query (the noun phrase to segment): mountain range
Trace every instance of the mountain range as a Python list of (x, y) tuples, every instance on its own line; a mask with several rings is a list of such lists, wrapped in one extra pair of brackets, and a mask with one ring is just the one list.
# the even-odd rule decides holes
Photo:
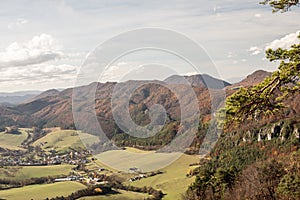
[(0, 93), (0, 105), (5, 106), (13, 106), (21, 103), (31, 99), (38, 95), (39, 94), (43, 92), (41, 91), (34, 90), (32, 91), (24, 91), (8, 93)]
[[(164, 80), (164, 82), (158, 81), (128, 81), (123, 83), (119, 83), (123, 89), (119, 91), (119, 95), (124, 94), (142, 83), (142, 86), (136, 88), (129, 101), (129, 111), (136, 124), (144, 126), (151, 121), (146, 110), (154, 104), (160, 104), (166, 109), (168, 125), (161, 131), (161, 137), (168, 140), (172, 139), (172, 132), (170, 126), (177, 127), (180, 119), (181, 112), (179, 102), (176, 96), (169, 88), (163, 85), (167, 83), (171, 87), (175, 87), (180, 91), (182, 96), (187, 95), (187, 99), (189, 94), (185, 94), (186, 88), (183, 84), (186, 80), (190, 83), (198, 99), (200, 112), (202, 121), (209, 121), (212, 110), (218, 107), (222, 106), (224, 96), (221, 94), (232, 94), (237, 87), (248, 87), (260, 82), (272, 73), (260, 70), (248, 76), (240, 82), (232, 85), (225, 81), (206, 75), (179, 76), (175, 75)], [(33, 126), (44, 127), (52, 127), (56, 126), (68, 129), (75, 129), (72, 110), (72, 100), (73, 88), (69, 88), (61, 91), (57, 90), (49, 90), (35, 96), (30, 99), (26, 99), (21, 104), (14, 106), (0, 106), (0, 122), (2, 130), (6, 126), (17, 125), (23, 127), (29, 127)], [(81, 99), (86, 98), (93, 88), (97, 88), (94, 100), (88, 100), (83, 103), (80, 108), (85, 114), (95, 109), (98, 121), (106, 135), (110, 138), (120, 137), (122, 131), (116, 124), (112, 113), (111, 102), (112, 94), (117, 83), (113, 82), (101, 83), (96, 82), (76, 88)], [(82, 123), (88, 123), (83, 127), (90, 127), (85, 131), (93, 134), (97, 128), (89, 124), (89, 120), (85, 119)], [(211, 99), (215, 102), (215, 108), (211, 108)], [(114, 103), (121, 104), (122, 98)]]

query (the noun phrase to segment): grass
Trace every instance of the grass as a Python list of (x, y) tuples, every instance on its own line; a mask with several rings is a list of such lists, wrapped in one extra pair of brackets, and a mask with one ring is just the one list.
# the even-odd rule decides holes
[(131, 183), (131, 185), (139, 187), (147, 186), (151, 186), (155, 188), (163, 191), (163, 193), (168, 194), (163, 198), (167, 200), (172, 200), (181, 199), (181, 195), (184, 194), (187, 189), (188, 185), (189, 185), (194, 182), (194, 178), (190, 178), (186, 177), (186, 175), (189, 169), (189, 164), (194, 163), (199, 161), (199, 160), (198, 156), (187, 155), (183, 154), (180, 158), (170, 165), (163, 169), (161, 171), (165, 172), (162, 174), (147, 178)]
[(18, 166), (16, 167), (12, 167), (0, 168), (0, 178), (10, 178), (16, 180), (23, 180), (33, 178), (46, 177), (50, 176), (51, 177), (65, 176), (69, 174), (74, 166), (70, 165), (53, 165), (51, 166), (26, 166), (22, 167)]
[(153, 151), (146, 151), (139, 149), (131, 147), (126, 147), (126, 149), (125, 147), (126, 151), (136, 153), (144, 153), (155, 152)]
[[(118, 157), (118, 153), (122, 151), (121, 150), (119, 151), (110, 151), (110, 152), (106, 154), (97, 155), (93, 158), (98, 158), (94, 161), (92, 162), (87, 164), (88, 169), (93, 170), (98, 170), (99, 168), (103, 168), (107, 170), (109, 170), (104, 172), (106, 175), (112, 175), (114, 172), (115, 176), (117, 174), (119, 175), (121, 171), (123, 175), (127, 173), (128, 168), (133, 166), (134, 165), (134, 161), (127, 160), (126, 164), (127, 162), (128, 167), (124, 168), (125, 173), (122, 172), (122, 170), (112, 167), (114, 166), (109, 165), (109, 161), (106, 165), (104, 160), (111, 160), (110, 159), (112, 155), (112, 160), (118, 160), (116, 161), (121, 162), (117, 157)], [(145, 151), (130, 147), (126, 147), (126, 151), (130, 152), (137, 153), (145, 154), (151, 152), (149, 151)], [(127, 179), (127, 176), (126, 177)]]
[[(185, 175), (189, 170), (189, 164), (199, 162), (199, 156), (183, 155), (173, 162), (173, 159), (179, 155), (173, 155), (166, 153), (158, 153), (139, 150), (132, 148), (126, 148), (126, 151), (109, 151), (96, 156), (98, 159), (88, 167), (97, 169), (99, 165), (109, 170), (105, 173), (117, 175), (118, 176), (124, 176), (125, 184), (131, 184), (138, 187), (151, 186), (162, 191), (167, 194), (164, 198), (173, 200), (180, 199), (190, 184), (194, 182), (194, 178), (189, 178)], [(73, 130), (55, 130), (33, 143), (34, 146), (44, 144), (42, 148), (46, 150), (54, 149), (61, 153), (72, 149), (83, 148), (82, 139), (86, 143), (91, 144), (97, 141), (97, 137), (89, 134), (83, 133), (78, 134), (78, 132)], [(55, 166), (34, 166), (22, 167), (0, 168), (0, 177), (11, 177), (15, 179), (24, 179), (34, 177), (56, 176), (69, 174), (73, 166), (67, 165), (57, 165)], [(127, 181), (133, 174), (123, 173), (115, 173), (119, 170), (127, 171), (131, 167), (137, 167), (146, 172), (154, 168), (159, 169), (163, 161), (165, 164), (172, 163), (172, 164), (160, 170), (165, 173), (147, 178), (131, 183)], [(40, 194), (46, 195), (42, 197), (53, 197), (58, 195), (67, 195), (78, 189), (71, 186), (66, 188), (62, 187), (67, 192), (59, 191), (56, 192), (57, 183), (52, 185), (43, 185), (37, 186), (37, 191), (41, 190), (41, 192), (33, 193), (33, 199), (38, 199), (42, 196), (34, 196)], [(17, 148), (28, 135), (23, 130), (21, 135), (7, 136), (0, 132), (0, 144), (8, 145), (12, 148)], [(118, 194), (112, 194), (108, 196), (97, 196), (97, 199), (143, 199), (145, 194), (122, 191)], [(0, 191), (0, 198), (19, 199), (7, 195), (21, 194), (22, 188), (3, 191)], [(31, 190), (33, 190), (34, 186), (27, 186), (23, 188), (25, 193)], [(114, 163), (117, 167), (119, 162), (125, 164), (119, 169), (113, 169)], [(62, 184), (74, 184), (70, 182), (61, 183)], [(95, 197), (87, 197), (83, 199), (92, 199)], [(30, 199), (23, 196), (21, 199)], [(15, 192), (7, 193), (14, 190)], [(114, 162), (112, 166), (110, 162)], [(132, 154), (135, 157), (131, 158)], [(132, 159), (137, 157), (139, 159)]]
[(117, 190), (118, 193), (116, 194), (101, 195), (95, 196), (83, 197), (79, 199), (82, 200), (108, 200), (106, 199), (113, 200), (139, 200), (143, 199), (147, 197), (149, 197), (149, 195), (145, 193), (141, 193), (133, 192), (122, 190)]
[(19, 150), (23, 148), (20, 148), (21, 143), (27, 138), (28, 134), (26, 131), (26, 129), (20, 129), (20, 134), (11, 134), (3, 132), (0, 132), (0, 147), (12, 150)]
[[(195, 167), (190, 167), (189, 164), (195, 163), (199, 162), (199, 155), (189, 155), (183, 154), (176, 160), (170, 165), (159, 170), (165, 173), (147, 178), (142, 179), (138, 181), (131, 183), (128, 180), (128, 173), (118, 173), (117, 176), (123, 176), (127, 180), (124, 184), (132, 185), (137, 187), (150, 186), (154, 187), (156, 189), (161, 190), (167, 195), (163, 198), (167, 200), (172, 200), (181, 199), (181, 195), (184, 194), (190, 184), (194, 182), (194, 177), (190, 178), (185, 175), (190, 171), (188, 170)], [(141, 169), (145, 166), (150, 165), (153, 161), (153, 159), (168, 159), (170, 155), (162, 153), (158, 153), (150, 152), (139, 150), (132, 148), (126, 148), (126, 151), (112, 151), (98, 155), (98, 163), (102, 163), (113, 162), (115, 159), (116, 164), (119, 162), (125, 165), (121, 167), (123, 171), (127, 171), (129, 167), (137, 167)], [(139, 158), (136, 160), (128, 158), (131, 156), (126, 153), (136, 153), (135, 156)], [(153, 165), (160, 164), (160, 162), (158, 162)], [(130, 177), (134, 176), (132, 173)], [(138, 165), (141, 164), (141, 166)]]
[(181, 153), (156, 153), (153, 151), (145, 151), (145, 153), (141, 153), (140, 149), (138, 153), (132, 151), (122, 150), (113, 150), (111, 151), (107, 151), (102, 153), (95, 156), (99, 161), (105, 165), (115, 169), (119, 171), (123, 171), (128, 172), (128, 169), (132, 167), (136, 167), (140, 169), (141, 171), (146, 172), (155, 171), (170, 164), (171, 163), (176, 160), (180, 157)]
[(86, 144), (89, 144), (97, 141), (98, 137), (85, 133), (80, 133), (80, 135), (79, 136), (78, 131), (70, 130), (56, 130), (54, 131), (49, 133), (45, 136), (41, 138), (33, 143), (33, 146), (35, 146), (43, 144), (42, 147), (44, 150), (51, 150), (53, 149), (60, 153), (66, 152), (70, 150), (71, 148), (74, 149), (83, 149), (85, 148), (82, 142), (84, 140)]
[(80, 183), (76, 182), (72, 182), (68, 181), (70, 182), (62, 182), (50, 184), (35, 185), (27, 186), (21, 188), (17, 188), (6, 190), (1, 190), (0, 193), (0, 199), (15, 200), (20, 200), (29, 199), (40, 200), (48, 198), (52, 198), (58, 196), (67, 196), (73, 192), (86, 188), (87, 187), (83, 185)]

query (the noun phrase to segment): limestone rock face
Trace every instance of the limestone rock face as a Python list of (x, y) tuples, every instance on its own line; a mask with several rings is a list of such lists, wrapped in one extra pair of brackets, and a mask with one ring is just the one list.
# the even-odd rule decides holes
[(275, 123), (256, 130), (249, 130), (242, 135), (244, 136), (240, 139), (244, 142), (246, 142), (256, 140), (259, 142), (264, 140), (268, 140), (269, 141), (273, 139), (279, 138), (282, 140), (286, 140), (292, 137), (297, 138), (300, 140), (300, 122), (294, 122), (292, 123), (288, 121), (280, 121), (282, 122)]

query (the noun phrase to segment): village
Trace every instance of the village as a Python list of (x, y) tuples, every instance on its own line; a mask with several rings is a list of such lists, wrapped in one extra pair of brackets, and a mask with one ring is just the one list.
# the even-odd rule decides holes
[[(2, 189), (13, 189), (21, 187), (25, 187), (31, 185), (47, 185), (58, 184), (71, 185), (78, 184), (86, 187), (85, 192), (78, 191), (77, 195), (92, 195), (99, 194), (103, 195), (112, 190), (116, 190), (120, 189), (126, 191), (130, 191), (152, 196), (161, 196), (161, 193), (149, 187), (141, 187), (133, 186), (134, 182), (154, 176), (163, 172), (150, 172), (146, 173), (137, 167), (133, 166), (128, 168), (128, 170), (120, 172), (105, 166), (92, 156), (92, 152), (81, 146), (73, 146), (68, 141), (81, 142), (75, 130), (62, 130), (58, 128), (39, 129), (35, 127), (25, 129), (14, 126), (4, 128), (1, 133), (3, 138), (23, 138), (18, 142), (6, 143), (12, 146), (0, 146), (0, 171), (8, 175), (8, 178), (4, 176), (0, 177), (0, 185)], [(26, 171), (31, 174), (24, 175)], [(57, 168), (61, 173), (56, 171)], [(16, 178), (18, 175), (21, 179)], [(62, 144), (66, 146), (59, 146)]]
[(60, 155), (55, 155), (55, 153), (48, 155), (46, 153), (42, 153), (38, 152), (39, 157), (35, 157), (33, 152), (29, 155), (28, 156), (28, 152), (26, 152), (18, 150), (19, 151), (10, 151), (4, 152), (0, 155), (2, 155), (0, 159), (1, 166), (33, 166), (52, 165), (67, 164), (74, 165), (86, 164), (90, 161), (85, 157), (90, 154), (87, 153), (89, 152), (72, 152)]
[[(67, 152), (63, 153), (57, 151), (53, 149), (46, 151), (41, 148), (48, 143), (44, 142), (34, 147), (29, 144), (31, 143), (23, 143), (22, 150), (11, 150), (0, 148), (0, 152), (1, 156), (0, 161), (0, 167), (19, 166), (40, 166), (63, 165), (74, 165), (73, 172), (70, 176), (55, 178), (53, 182), (75, 181), (84, 182), (85, 184), (96, 185), (105, 185), (109, 184), (108, 178), (100, 172), (106, 171), (107, 169), (101, 167), (91, 170), (86, 169), (85, 166), (89, 163), (94, 162), (90, 151), (84, 149), (76, 150), (71, 150)], [(141, 172), (141, 170), (135, 167), (128, 168), (128, 173), (133, 175), (127, 180), (130, 182), (134, 182), (138, 180), (152, 176), (159, 173), (152, 173), (148, 174)], [(5, 127), (5, 134), (20, 134), (18, 127), (13, 126), (11, 127)]]

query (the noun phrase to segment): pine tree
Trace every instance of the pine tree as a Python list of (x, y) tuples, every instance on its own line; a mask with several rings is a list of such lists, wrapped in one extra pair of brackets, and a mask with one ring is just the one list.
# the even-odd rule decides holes
[(269, 5), (273, 8), (273, 12), (277, 12), (279, 11), (284, 12), (289, 11), (292, 6), (299, 6), (299, 0), (265, 0), (260, 4)]

